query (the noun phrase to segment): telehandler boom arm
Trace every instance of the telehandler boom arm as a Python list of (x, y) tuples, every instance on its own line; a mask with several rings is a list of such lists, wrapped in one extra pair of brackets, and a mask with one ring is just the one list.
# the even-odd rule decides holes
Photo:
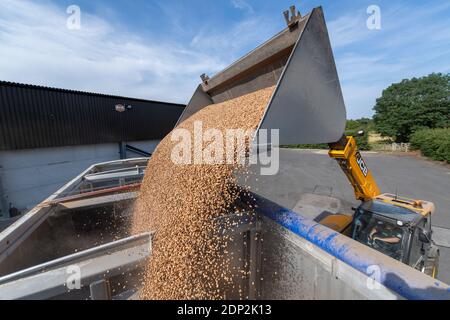
[(349, 137), (343, 136), (338, 142), (328, 145), (330, 146), (329, 157), (336, 159), (342, 169), (347, 177), (354, 190), (355, 196), (358, 200), (364, 201), (368, 201), (380, 195), (381, 193), (377, 184), (361, 155), (358, 149), (356, 141), (354, 137), (348, 136)]

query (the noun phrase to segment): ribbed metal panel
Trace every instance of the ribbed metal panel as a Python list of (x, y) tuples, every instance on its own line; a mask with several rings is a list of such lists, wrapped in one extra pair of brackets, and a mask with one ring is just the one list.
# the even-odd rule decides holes
[[(161, 139), (172, 130), (184, 109), (184, 105), (83, 92), (26, 85), (0, 81), (0, 150), (10, 150), (107, 143), (126, 141), (155, 140)], [(120, 113), (115, 110), (116, 104), (131, 105), (133, 109)]]

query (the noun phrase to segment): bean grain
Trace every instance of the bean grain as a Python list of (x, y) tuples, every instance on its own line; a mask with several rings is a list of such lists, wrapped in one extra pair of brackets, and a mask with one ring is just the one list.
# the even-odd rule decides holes
[[(154, 231), (152, 254), (145, 271), (143, 288), (140, 299), (173, 300), (196, 299), (226, 299), (223, 287), (227, 286), (238, 287), (235, 270), (230, 270), (229, 258), (233, 255), (226, 251), (227, 243), (230, 239), (217, 233), (218, 226), (215, 219), (239, 211), (232, 206), (242, 191), (242, 187), (237, 187), (235, 171), (246, 171), (245, 167), (237, 163), (208, 165), (204, 164), (192, 164), (184, 165), (176, 164), (171, 161), (171, 154), (176, 142), (172, 142), (170, 133), (158, 146), (150, 161), (142, 184), (141, 193), (136, 205), (132, 228), (134, 233)], [(207, 106), (182, 123), (177, 127), (193, 131), (195, 121), (202, 121), (203, 129), (214, 128), (224, 132), (228, 129), (256, 129), (262, 117), (274, 88), (263, 89), (222, 103)]]

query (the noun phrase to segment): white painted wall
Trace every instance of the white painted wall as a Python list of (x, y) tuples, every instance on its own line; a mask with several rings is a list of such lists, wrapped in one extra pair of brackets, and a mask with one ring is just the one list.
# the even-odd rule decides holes
[[(0, 151), (0, 216), (8, 217), (9, 204), (21, 210), (28, 210), (34, 207), (77, 175), (93, 164), (120, 159), (119, 144), (104, 144), (54, 148), (8, 151)], [(150, 153), (154, 151), (159, 141), (142, 141), (138, 142), (127, 142), (127, 144)], [(127, 158), (141, 157), (142, 156), (127, 152)]]

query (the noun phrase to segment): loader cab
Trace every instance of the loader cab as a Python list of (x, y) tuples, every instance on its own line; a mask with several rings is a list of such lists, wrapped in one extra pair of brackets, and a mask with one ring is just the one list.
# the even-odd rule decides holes
[[(356, 211), (353, 219), (351, 235), (353, 239), (376, 250), (410, 266), (424, 272), (428, 265), (433, 262), (434, 257), (429, 257), (433, 247), (431, 236), (431, 211), (427, 213), (415, 210), (406, 206), (401, 206), (382, 198), (369, 201), (363, 202)], [(437, 270), (432, 264), (431, 268)], [(433, 274), (438, 271), (432, 271)]]
[(395, 219), (380, 212), (379, 209), (384, 210), (388, 209), (393, 211), (396, 208), (386, 208), (384, 204), (374, 201), (370, 201), (362, 204), (356, 211), (352, 227), (352, 238), (355, 240), (395, 259), (403, 262), (407, 245), (408, 231), (408, 227), (404, 221)]

